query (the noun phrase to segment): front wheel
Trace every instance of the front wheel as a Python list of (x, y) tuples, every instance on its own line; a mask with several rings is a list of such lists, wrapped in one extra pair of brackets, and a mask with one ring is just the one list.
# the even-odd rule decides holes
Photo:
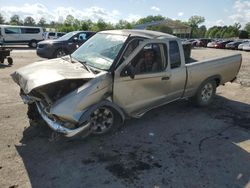
[(91, 131), (94, 135), (102, 135), (107, 133), (116, 131), (119, 127), (120, 122), (119, 121), (119, 115), (112, 109), (108, 107), (102, 106), (104, 107), (100, 107), (97, 109), (90, 115)]
[(212, 101), (214, 97), (216, 92), (216, 88), (217, 86), (215, 81), (213, 80), (208, 80), (203, 83), (198, 90), (195, 96), (192, 98), (196, 105), (199, 106), (205, 106), (209, 105)]
[(13, 64), (13, 59), (10, 57), (8, 57), (7, 60), (8, 64), (11, 65)]
[(67, 53), (64, 49), (60, 48), (61, 49), (57, 49), (54, 54), (54, 58), (59, 58), (67, 55)]
[(31, 40), (29, 44), (29, 47), (34, 48), (38, 47), (37, 46), (37, 41), (35, 40)]

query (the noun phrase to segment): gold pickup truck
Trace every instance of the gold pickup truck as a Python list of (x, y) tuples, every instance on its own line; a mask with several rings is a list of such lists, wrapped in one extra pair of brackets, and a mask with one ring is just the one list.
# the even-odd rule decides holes
[(103, 31), (98, 33), (87, 41), (71, 55), (60, 58), (34, 63), (19, 69), (11, 75), (13, 79), (21, 88), (20, 94), (24, 102), (29, 105), (28, 115), (30, 119), (34, 120), (43, 119), (52, 130), (67, 137), (78, 135), (101, 134), (116, 130), (119, 124), (129, 117), (139, 117), (151, 109), (171, 102), (183, 98), (189, 98), (200, 106), (205, 106), (210, 104), (213, 99), (216, 92), (216, 88), (220, 85), (234, 80), (241, 66), (242, 58), (240, 54), (197, 62), (189, 62), (185, 60), (182, 44), (180, 39), (174, 36), (159, 32), (140, 30), (113, 30), (111, 31)]

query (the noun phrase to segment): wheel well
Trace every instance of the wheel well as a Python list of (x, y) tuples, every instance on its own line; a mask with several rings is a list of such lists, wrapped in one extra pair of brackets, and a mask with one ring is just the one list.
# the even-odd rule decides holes
[(213, 76), (212, 76), (206, 79), (201, 83), (203, 83), (209, 80), (214, 80), (216, 82), (216, 86), (219, 86), (221, 82), (221, 76), (219, 75), (215, 75)]
[(221, 85), (220, 84), (220, 78), (216, 77), (218, 78), (214, 78), (215, 81), (217, 86)]
[(104, 105), (104, 107), (110, 108), (119, 118), (119, 120), (122, 124), (124, 121), (124, 119), (121, 113), (122, 112), (120, 112), (115, 108), (112, 106), (108, 105)]
[(33, 42), (37, 42), (37, 40), (33, 39), (31, 40), (30, 40), (29, 44), (31, 44)]

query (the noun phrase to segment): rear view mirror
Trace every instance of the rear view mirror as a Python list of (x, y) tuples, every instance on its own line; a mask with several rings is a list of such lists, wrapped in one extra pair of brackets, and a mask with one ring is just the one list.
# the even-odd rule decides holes
[(135, 68), (131, 65), (127, 65), (122, 72), (122, 75), (120, 76), (130, 76), (131, 79), (134, 79), (135, 75)]

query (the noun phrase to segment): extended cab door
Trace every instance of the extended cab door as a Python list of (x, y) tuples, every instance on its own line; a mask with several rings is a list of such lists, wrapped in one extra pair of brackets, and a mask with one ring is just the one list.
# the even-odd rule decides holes
[(170, 96), (168, 97), (172, 99), (170, 100), (175, 100), (181, 98), (184, 92), (185, 88), (186, 80), (187, 80), (187, 76), (185, 64), (185, 60), (184, 53), (181, 41), (179, 40), (174, 39), (169, 41), (169, 49), (168, 47), (169, 53), (168, 51), (170, 65), (171, 77), (171, 89), (169, 94)]
[[(113, 97), (114, 102), (118, 105), (125, 110), (125, 112), (131, 115), (136, 115), (142, 112), (144, 112), (169, 100), (168, 95), (171, 89), (170, 85), (171, 75), (168, 64), (167, 47), (167, 41), (163, 40), (147, 40), (139, 45), (125, 61), (116, 69), (114, 78)], [(134, 72), (134, 78), (129, 77), (127, 70), (129, 66)], [(148, 57), (151, 55), (148, 55), (153, 53), (153, 57)]]

